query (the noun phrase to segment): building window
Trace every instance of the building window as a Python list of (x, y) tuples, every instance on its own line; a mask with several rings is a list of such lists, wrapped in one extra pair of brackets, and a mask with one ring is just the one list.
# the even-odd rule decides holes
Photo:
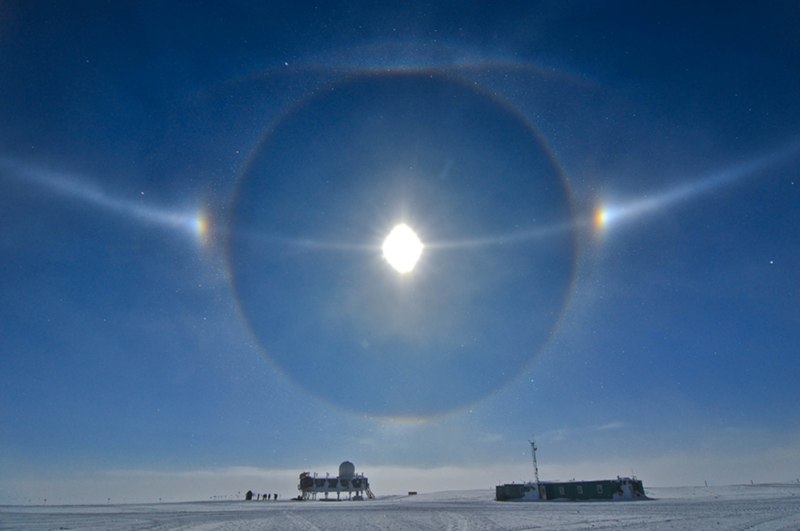
[(564, 494), (565, 496), (565, 488), (563, 486), (559, 486), (559, 494), (563, 496)]
[(578, 485), (577, 488), (577, 493), (579, 494), (583, 494), (583, 487), (580, 485)]
[(600, 484), (598, 484), (597, 487), (597, 492), (598, 494), (602, 494), (603, 492), (603, 486)]

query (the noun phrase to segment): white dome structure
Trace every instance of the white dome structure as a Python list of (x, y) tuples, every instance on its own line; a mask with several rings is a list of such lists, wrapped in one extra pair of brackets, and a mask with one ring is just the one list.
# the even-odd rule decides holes
[(339, 469), (339, 478), (344, 479), (352, 479), (355, 475), (355, 468), (354, 464), (348, 461), (345, 461), (340, 464)]

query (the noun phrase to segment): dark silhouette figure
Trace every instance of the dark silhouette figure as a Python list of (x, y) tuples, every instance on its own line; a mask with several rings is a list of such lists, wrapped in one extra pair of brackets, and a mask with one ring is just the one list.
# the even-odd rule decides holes
[(278, 493), (274, 494), (274, 499), (276, 502), (278, 498), (278, 494), (276, 494)]
[(253, 492), (250, 490), (248, 490), (246, 494), (246, 500), (250, 501), (251, 500), (253, 499)]

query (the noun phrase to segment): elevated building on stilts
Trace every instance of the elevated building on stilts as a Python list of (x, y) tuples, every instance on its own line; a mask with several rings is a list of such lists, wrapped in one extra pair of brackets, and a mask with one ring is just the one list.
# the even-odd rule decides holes
[[(370, 488), (369, 479), (362, 474), (356, 474), (354, 464), (346, 460), (340, 464), (338, 477), (332, 477), (328, 474), (324, 477), (319, 477), (316, 473), (304, 472), (300, 474), (298, 488), (301, 492), (300, 499), (305, 500), (340, 500), (344, 499), (351, 500), (363, 500), (365, 493), (368, 499), (373, 499), (374, 495)], [(321, 494), (323, 498), (317, 498)], [(336, 497), (332, 498), (333, 493)]]

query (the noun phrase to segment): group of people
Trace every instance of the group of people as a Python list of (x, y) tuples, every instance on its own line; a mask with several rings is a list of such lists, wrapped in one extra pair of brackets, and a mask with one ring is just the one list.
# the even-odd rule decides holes
[(254, 493), (249, 489), (246, 494), (246, 498), (245, 499), (249, 501), (253, 499), (254, 495), (257, 501), (268, 501), (273, 500), (278, 501), (278, 493), (272, 494), (264, 494)]

